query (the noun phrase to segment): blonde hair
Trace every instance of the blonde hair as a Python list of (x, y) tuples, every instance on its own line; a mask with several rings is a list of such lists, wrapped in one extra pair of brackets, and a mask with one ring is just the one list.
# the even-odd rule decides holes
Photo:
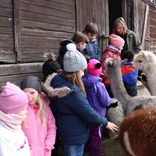
[(39, 106), (39, 110), (37, 114), (37, 117), (41, 117), (40, 118), (42, 125), (40, 126), (44, 127), (46, 123), (45, 115), (46, 107), (43, 100), (43, 97), (39, 94), (37, 99), (37, 103)]
[(116, 29), (117, 26), (120, 26), (124, 28), (123, 34), (125, 34), (127, 30), (128, 29), (126, 24), (123, 18), (121, 17), (120, 17), (116, 19), (113, 24), (113, 33), (116, 34), (117, 34)]
[(83, 83), (80, 77), (79, 76), (79, 71), (77, 72), (69, 72), (63, 71), (63, 74), (69, 79), (72, 84), (77, 85), (80, 89), (81, 87), (82, 91), (86, 97), (86, 95), (85, 88)]

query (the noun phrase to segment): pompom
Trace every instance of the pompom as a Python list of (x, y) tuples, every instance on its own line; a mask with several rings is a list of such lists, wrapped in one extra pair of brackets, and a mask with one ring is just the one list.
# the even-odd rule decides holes
[(67, 51), (76, 51), (76, 45), (74, 43), (70, 43), (66, 45)]
[(97, 63), (96, 65), (95, 63), (95, 68), (98, 69), (102, 68), (101, 67), (101, 63)]

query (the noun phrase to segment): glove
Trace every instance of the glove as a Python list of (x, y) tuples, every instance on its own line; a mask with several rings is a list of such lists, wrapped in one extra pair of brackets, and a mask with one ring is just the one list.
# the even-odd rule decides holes
[(109, 108), (114, 108), (118, 106), (118, 101), (114, 103), (113, 103), (106, 107), (107, 111)]

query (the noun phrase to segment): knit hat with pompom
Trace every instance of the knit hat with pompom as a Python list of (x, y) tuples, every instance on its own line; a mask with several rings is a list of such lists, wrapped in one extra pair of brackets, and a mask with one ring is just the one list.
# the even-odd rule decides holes
[(95, 76), (99, 76), (102, 72), (102, 67), (101, 63), (97, 60), (96, 59), (92, 59), (88, 61), (87, 68), (87, 72), (92, 75)]

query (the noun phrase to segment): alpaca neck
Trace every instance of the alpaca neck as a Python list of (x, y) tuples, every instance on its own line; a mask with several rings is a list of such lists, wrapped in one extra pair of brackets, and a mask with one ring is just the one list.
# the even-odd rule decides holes
[(155, 68), (150, 68), (146, 69), (146, 71), (142, 71), (145, 73), (147, 79), (147, 83), (149, 87), (150, 92), (152, 96), (156, 96), (156, 85), (154, 85), (156, 81), (156, 72)]
[(111, 71), (110, 69), (107, 74), (108, 74), (108, 78), (110, 79), (110, 83), (111, 87), (114, 97), (118, 99), (121, 103), (125, 112), (126, 109), (127, 101), (130, 97), (127, 92), (124, 86), (121, 73), (121, 68), (119, 67), (115, 67), (113, 70), (113, 67)]

